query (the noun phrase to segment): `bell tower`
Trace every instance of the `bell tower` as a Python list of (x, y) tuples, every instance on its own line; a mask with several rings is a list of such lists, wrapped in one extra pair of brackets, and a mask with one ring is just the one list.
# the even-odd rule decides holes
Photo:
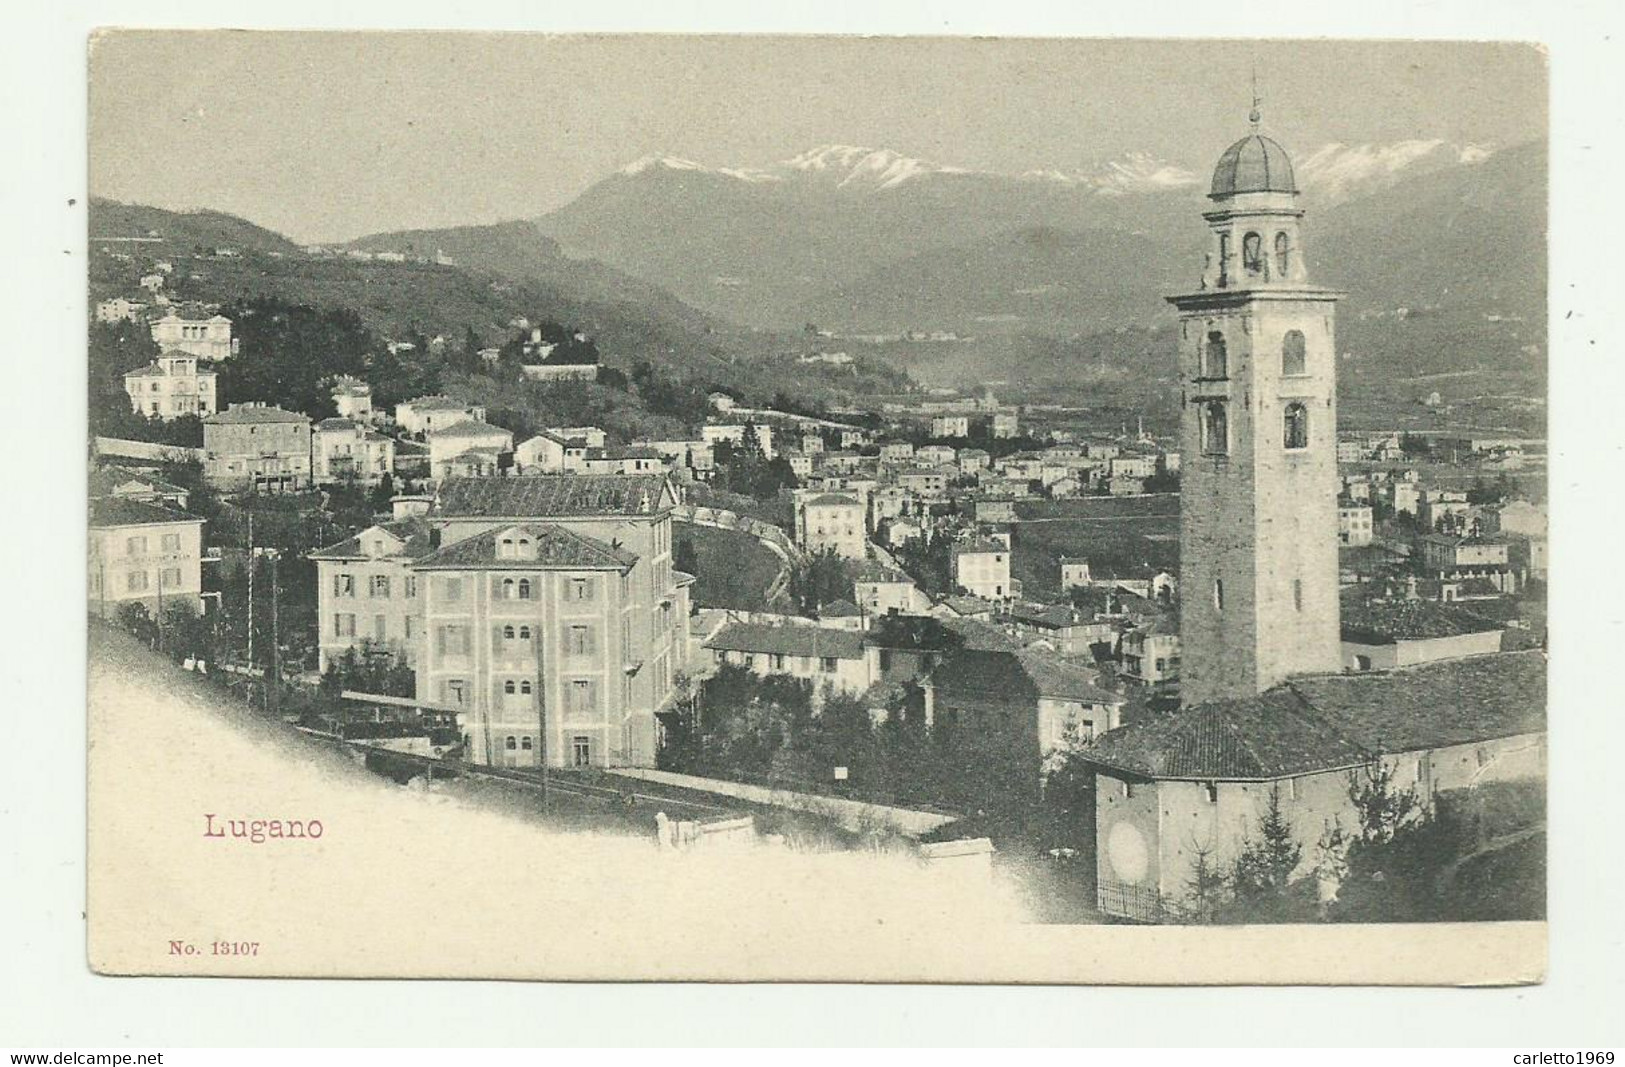
[(1167, 298), (1179, 312), (1178, 366), (1182, 411), (1181, 529), (1181, 688), (1183, 704), (1253, 696), (1294, 675), (1340, 671), (1334, 317), (1338, 293), (1309, 284), (1301, 237), (1298, 194), (1290, 158), (1277, 142), (1261, 134), (1255, 97), (1251, 133), (1226, 149), (1215, 169), (1210, 194), (1208, 249), (1198, 290)]

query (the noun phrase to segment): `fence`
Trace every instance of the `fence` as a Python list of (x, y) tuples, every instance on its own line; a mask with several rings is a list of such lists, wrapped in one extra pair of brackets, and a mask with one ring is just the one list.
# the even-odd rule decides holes
[(204, 450), (199, 448), (96, 436), (94, 440), (95, 453), (99, 456), (139, 459), (155, 462), (182, 462), (190, 460), (203, 461)]
[(714, 779), (657, 770), (636, 768), (617, 768), (613, 774), (737, 799), (756, 804), (806, 812), (830, 819), (848, 830), (859, 832), (882, 826), (908, 837), (917, 837), (957, 820), (955, 815), (888, 806), (869, 802), (806, 793), (721, 779)]

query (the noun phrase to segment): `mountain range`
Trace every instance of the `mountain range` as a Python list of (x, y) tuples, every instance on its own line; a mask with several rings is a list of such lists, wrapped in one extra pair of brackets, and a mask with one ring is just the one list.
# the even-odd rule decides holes
[[(644, 157), (592, 186), (574, 201), (532, 222), (567, 254), (596, 259), (666, 289), (687, 303), (741, 323), (773, 328), (809, 321), (843, 330), (881, 332), (908, 328), (1069, 333), (1155, 319), (1162, 293), (1188, 279), (1200, 254), (1206, 176), (1139, 153), (1080, 172), (1030, 171), (1004, 174), (933, 163), (885, 150), (831, 144), (761, 168), (714, 167), (674, 157)], [(1350, 287), (1356, 301), (1391, 307), (1449, 299), (1474, 306), (1512, 300), (1535, 306), (1543, 299), (1545, 173), (1542, 145), (1501, 149), (1413, 139), (1385, 145), (1327, 145), (1303, 155), (1296, 168), (1310, 227), (1308, 251), (1323, 283)], [(1505, 256), (1520, 265), (1510, 276), (1490, 267)]]

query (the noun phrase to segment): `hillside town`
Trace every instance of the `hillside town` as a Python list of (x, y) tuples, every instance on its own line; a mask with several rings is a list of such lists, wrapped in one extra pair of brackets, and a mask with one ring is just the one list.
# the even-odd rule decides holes
[[(1359, 873), (1409, 832), (1446, 834), (1446, 816), (1480, 828), (1456, 853), (1521, 876), (1522, 825), (1491, 825), (1544, 777), (1547, 530), (1542, 439), (1462, 429), (1339, 425), (1334, 293), (1310, 279), (1291, 159), (1256, 123), (1213, 171), (1205, 257), (1191, 219), (1191, 289), (1168, 298), (1177, 314), (1178, 422), (999, 400), (998, 389), (903, 389), (814, 406), (668, 374), (658, 363), (630, 361), (540, 306), (491, 338), (448, 322), (334, 357), (343, 324), (296, 305), (247, 302), (209, 280), (239, 249), (172, 246), (163, 234), (93, 237), (93, 393), (88, 610), (297, 729), (443, 773), (505, 772), (559, 791), (644, 789), (754, 806), (862, 804), (889, 833), (1014, 864), (1069, 922), (1386, 916), (1397, 898)], [(309, 247), (278, 255), (453, 271), (443, 251)], [(836, 373), (853, 361), (814, 329), (790, 364)]]

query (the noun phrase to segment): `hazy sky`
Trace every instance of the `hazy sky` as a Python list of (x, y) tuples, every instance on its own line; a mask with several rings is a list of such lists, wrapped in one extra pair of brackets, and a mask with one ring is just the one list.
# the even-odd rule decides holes
[(1267, 131), (1299, 154), (1333, 141), (1351, 144), (1418, 138), (1505, 145), (1545, 135), (1545, 58), (1530, 46), (1480, 44), (713, 37), (608, 37), (403, 33), (138, 32), (104, 36), (91, 51), (91, 193), (169, 208), (207, 207), (232, 212), (302, 241), (339, 240), (381, 230), (485, 222), (545, 213), (638, 156), (661, 152), (717, 165), (762, 165), (827, 142), (884, 147), (941, 163), (991, 170), (1078, 169), (1137, 150), (1201, 173), (1246, 126), (1253, 64), (1258, 65)]

